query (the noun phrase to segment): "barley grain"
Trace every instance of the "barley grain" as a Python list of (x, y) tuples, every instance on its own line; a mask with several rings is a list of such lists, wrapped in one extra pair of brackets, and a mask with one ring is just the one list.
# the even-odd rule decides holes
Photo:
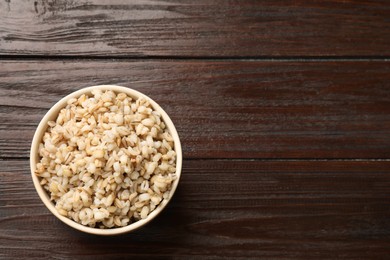
[(40, 183), (49, 194), (59, 214), (69, 218), (83, 225), (99, 228), (111, 228), (125, 226), (141, 219), (145, 219), (163, 200), (169, 198), (171, 185), (176, 178), (176, 155), (172, 136), (166, 128), (160, 114), (152, 108), (148, 100), (141, 98), (133, 100), (124, 93), (116, 93), (109, 91), (94, 90), (91, 95), (84, 94), (77, 98), (69, 99), (65, 108), (60, 111), (56, 119), (48, 122), (48, 127), (39, 146), (40, 161), (37, 163), (35, 173), (40, 179)]

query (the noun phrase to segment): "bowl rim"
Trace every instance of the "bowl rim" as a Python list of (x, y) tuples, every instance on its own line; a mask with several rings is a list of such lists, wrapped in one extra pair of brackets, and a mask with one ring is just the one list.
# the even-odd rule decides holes
[[(44, 116), (37, 127), (32, 140), (30, 151), (30, 166), (31, 174), (34, 186), (40, 198), (47, 208), (61, 221), (71, 227), (83, 232), (96, 235), (115, 235), (127, 233), (143, 226), (151, 221), (163, 210), (174, 195), (180, 179), (182, 167), (182, 150), (179, 136), (175, 127), (172, 121), (166, 112), (162, 109), (158, 103), (146, 95), (136, 90), (126, 87), (115, 85), (97, 85), (93, 86), (82, 88), (67, 95), (54, 104)], [(160, 203), (146, 218), (130, 224), (126, 226), (117, 228), (107, 229), (94, 228), (82, 225), (66, 217), (59, 214), (54, 205), (50, 200), (48, 194), (40, 184), (39, 178), (35, 174), (36, 165), (39, 160), (38, 151), (39, 144), (41, 141), (44, 133), (48, 127), (47, 122), (56, 117), (61, 109), (65, 107), (69, 99), (80, 96), (83, 94), (91, 93), (91, 91), (96, 89), (104, 91), (109, 90), (119, 93), (122, 92), (133, 98), (137, 98), (141, 97), (147, 99), (150, 103), (154, 110), (158, 111), (161, 115), (165, 124), (174, 140), (174, 146), (176, 154), (176, 171), (177, 179), (173, 182), (169, 196), (167, 199), (163, 199)]]

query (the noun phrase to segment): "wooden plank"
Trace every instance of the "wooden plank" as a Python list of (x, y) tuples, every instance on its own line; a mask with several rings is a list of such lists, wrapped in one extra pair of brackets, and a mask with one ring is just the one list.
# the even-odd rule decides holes
[(390, 254), (390, 208), (388, 202), (390, 198), (390, 161), (254, 161), (196, 160), (184, 161), (182, 178), (173, 200), (166, 210), (149, 225), (133, 233), (117, 237), (99, 237), (80, 233), (59, 222), (44, 206), (36, 194), (31, 179), (27, 160), (0, 161), (0, 258), (72, 258), (78, 256), (88, 257), (125, 258), (131, 256), (158, 257), (189, 256), (201, 259), (224, 257), (248, 259), (253, 258), (284, 259), (384, 259)]
[(390, 7), (387, 0), (361, 1), (290, 1), (286, 0), (268, 1), (236, 0), (232, 1), (218, 0), (214, 1), (204, 0), (193, 1), (183, 0), (152, 1), (148, 0), (127, 1), (123, 0), (84, 0), (80, 1), (66, 0), (28, 0), (24, 1), (6, 0), (0, 2), (0, 55), (71, 55), (94, 56), (130, 56), (134, 57), (153, 56), (175, 57), (184, 56), (188, 57), (203, 56), (211, 57), (276, 56), (390, 56), (390, 30)]
[(132, 62), (120, 60), (112, 61), (33, 61), (2, 61), (0, 65), (0, 158), (18, 157), (25, 158), (29, 156), (30, 143), (37, 124), (50, 107), (63, 96), (81, 87), (109, 83), (131, 87), (148, 95), (159, 103), (170, 115), (178, 130), (186, 158), (390, 158), (390, 62), (275, 62), (233, 61), (224, 62), (210, 61), (152, 61)]

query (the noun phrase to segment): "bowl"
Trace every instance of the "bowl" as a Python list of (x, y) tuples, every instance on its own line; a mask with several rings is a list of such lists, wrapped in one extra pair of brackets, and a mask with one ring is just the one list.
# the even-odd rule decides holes
[[(33, 182), (36, 190), (40, 198), (47, 208), (60, 220), (71, 227), (83, 232), (98, 235), (116, 235), (129, 232), (141, 227), (153, 220), (167, 205), (171, 199), (178, 185), (181, 173), (182, 163), (182, 151), (179, 136), (173, 123), (167, 114), (157, 103), (147, 96), (135, 90), (125, 87), (113, 85), (100, 85), (98, 86), (86, 87), (70, 94), (58, 101), (46, 114), (40, 122), (35, 132), (32, 142), (30, 153), (30, 165)], [(103, 91), (110, 90), (116, 93), (125, 93), (129, 96), (135, 99), (141, 97), (147, 99), (155, 111), (159, 112), (174, 141), (174, 149), (176, 153), (176, 173), (177, 179), (173, 181), (169, 195), (167, 199), (163, 199), (157, 207), (144, 219), (139, 220), (126, 226), (122, 227), (106, 229), (95, 228), (82, 225), (64, 216), (60, 215), (54, 205), (50, 200), (49, 194), (46, 191), (40, 184), (40, 179), (35, 173), (37, 161), (39, 163), (39, 155), (38, 151), (39, 145), (48, 126), (47, 122), (55, 120), (60, 110), (66, 106), (69, 99), (81, 96), (83, 94), (90, 94), (95, 88)]]

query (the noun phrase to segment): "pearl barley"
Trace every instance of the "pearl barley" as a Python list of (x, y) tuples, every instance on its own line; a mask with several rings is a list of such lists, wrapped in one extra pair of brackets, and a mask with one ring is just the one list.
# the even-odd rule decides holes
[(159, 114), (152, 107), (148, 100), (141, 98), (134, 100), (125, 93), (116, 93), (109, 91), (94, 90), (91, 95), (84, 94), (77, 98), (69, 99), (65, 108), (60, 111), (55, 121), (50, 121), (39, 147), (40, 160), (37, 164), (35, 174), (40, 178), (40, 182), (49, 195), (59, 213), (83, 225), (100, 228), (111, 228), (124, 226), (145, 218), (150, 214), (163, 199), (168, 197), (173, 181), (177, 178), (175, 174), (176, 164), (176, 153), (174, 149), (173, 139)]

